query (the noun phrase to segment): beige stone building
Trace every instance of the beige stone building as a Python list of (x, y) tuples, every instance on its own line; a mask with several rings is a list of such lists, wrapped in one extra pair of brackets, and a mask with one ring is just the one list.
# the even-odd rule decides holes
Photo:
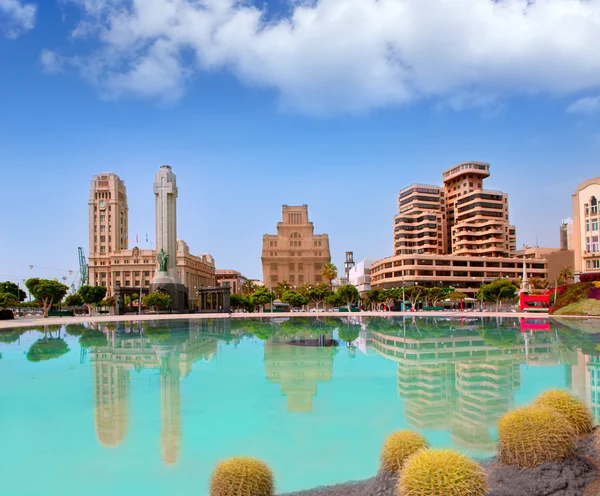
[(574, 271), (576, 276), (585, 272), (600, 272), (600, 246), (599, 241), (600, 231), (599, 226), (600, 220), (598, 202), (600, 198), (600, 177), (595, 177), (580, 184), (572, 196), (572, 244), (575, 255)]
[(263, 282), (266, 287), (273, 286), (284, 281), (293, 287), (299, 287), (305, 284), (318, 284), (323, 282), (321, 273), (323, 266), (331, 261), (328, 234), (315, 234), (313, 223), (308, 220), (308, 205), (298, 206), (292, 206), (282, 205), (282, 222), (277, 223), (277, 234), (273, 235), (267, 234), (263, 236), (262, 256)]
[[(523, 273), (523, 260), (516, 257), (516, 230), (509, 222), (507, 194), (501, 192), (483, 189), (483, 182), (490, 174), (490, 166), (487, 162), (462, 162), (442, 172), (443, 186), (413, 184), (401, 190), (398, 196), (398, 213), (394, 218), (394, 256), (373, 262), (370, 269), (372, 287), (393, 288), (418, 284), (427, 287), (435, 286), (455, 289), (473, 296), (482, 284), (500, 278), (520, 278)], [(542, 257), (532, 257), (528, 254), (525, 269), (527, 277), (548, 278), (548, 261)]]
[(569, 268), (573, 271), (574, 263), (574, 254), (573, 250), (550, 248), (529, 247), (525, 246), (524, 249), (515, 251), (515, 255), (520, 258), (535, 259), (547, 259), (547, 278), (550, 285), (554, 284), (563, 268)]
[(514, 226), (509, 224), (507, 195), (501, 192), (483, 189), (483, 180), (490, 175), (489, 164), (482, 162), (463, 162), (443, 172), (443, 187), (418, 184), (411, 185), (401, 190), (398, 197), (398, 214), (394, 219), (394, 255), (417, 254), (449, 254), (498, 257), (511, 255), (516, 249), (516, 235)]
[[(136, 246), (129, 250), (128, 215), (128, 207), (126, 189), (123, 181), (114, 173), (101, 173), (92, 179), (89, 203), (89, 284), (108, 287), (108, 294), (113, 294), (116, 287), (148, 289), (157, 266), (155, 250)], [(191, 254), (188, 246), (183, 240), (177, 240), (177, 275), (189, 291), (190, 300), (195, 299), (197, 288), (215, 285), (215, 264), (212, 256), (205, 254), (197, 256)]]

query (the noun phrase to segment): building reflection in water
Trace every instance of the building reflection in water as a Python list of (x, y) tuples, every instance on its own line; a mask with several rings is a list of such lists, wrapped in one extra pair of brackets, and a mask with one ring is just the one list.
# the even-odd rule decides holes
[(164, 463), (171, 465), (176, 463), (179, 455), (181, 439), (180, 408), (180, 380), (191, 373), (193, 363), (199, 360), (211, 360), (216, 354), (219, 342), (235, 340), (231, 335), (227, 320), (216, 322), (186, 323), (177, 327), (161, 327), (159, 322), (143, 323), (121, 323), (111, 328), (100, 326), (107, 338), (107, 345), (90, 347), (90, 357), (94, 377), (95, 425), (98, 440), (105, 447), (117, 447), (124, 439), (127, 432), (129, 409), (130, 372), (156, 368), (160, 375), (160, 392), (161, 426), (160, 442)]
[(397, 362), (397, 384), (399, 396), (404, 400), (405, 416), (409, 425), (418, 429), (450, 430), (454, 443), (479, 455), (494, 453), (496, 446), (494, 431), (498, 418), (513, 408), (514, 393), (520, 388), (520, 365), (527, 362), (530, 366), (559, 364), (559, 343), (551, 333), (524, 333), (512, 323), (495, 322), (483, 324), (476, 320), (457, 326), (455, 322), (432, 319), (403, 319), (384, 330), (371, 330), (372, 348), (387, 359)]

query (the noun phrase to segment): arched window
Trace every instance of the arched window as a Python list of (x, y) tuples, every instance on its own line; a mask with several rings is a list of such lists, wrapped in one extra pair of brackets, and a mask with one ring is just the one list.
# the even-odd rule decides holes
[(300, 233), (296, 232), (292, 232), (290, 236), (290, 238), (295, 239), (301, 238)]
[(595, 196), (592, 196), (590, 200), (591, 214), (597, 214), (598, 212), (598, 204), (597, 200)]

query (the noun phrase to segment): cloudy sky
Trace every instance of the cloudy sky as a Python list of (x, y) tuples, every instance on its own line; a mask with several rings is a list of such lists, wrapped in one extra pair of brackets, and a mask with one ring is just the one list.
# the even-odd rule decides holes
[(213, 253), (219, 267), (236, 269), (260, 279), (261, 234), (275, 231), (282, 204), (307, 204), (317, 232), (329, 233), (335, 262), (341, 266), (345, 250), (354, 250), (357, 259), (386, 257), (392, 253), (392, 223), (398, 190), (411, 183), (440, 184), (442, 170), (465, 160), (489, 161), (492, 173), (486, 187), (509, 193), (511, 221), (517, 225), (518, 243), (557, 246), (560, 220), (570, 215), (570, 196), (577, 184), (600, 173), (600, 0), (61, 0), (0, 0), (0, 171), (3, 175), (0, 202), (5, 220), (0, 243), (0, 280), (63, 274), (58, 269), (77, 269), (77, 246), (87, 247), (87, 201), (91, 176), (109, 170), (126, 180), (130, 206), (130, 244), (137, 234), (143, 247), (146, 233), (153, 237), (152, 177), (161, 163), (172, 164), (180, 185), (178, 232), (195, 253)]

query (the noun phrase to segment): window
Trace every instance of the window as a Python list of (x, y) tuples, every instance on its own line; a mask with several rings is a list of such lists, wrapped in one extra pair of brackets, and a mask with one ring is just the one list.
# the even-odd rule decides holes
[(600, 260), (592, 260), (592, 267), (593, 269), (597, 269), (600, 268)]
[(598, 212), (598, 205), (597, 200), (595, 196), (592, 196), (590, 200), (590, 208), (591, 214), (597, 214)]
[(589, 259), (586, 263), (586, 268), (589, 269), (591, 268), (591, 262)]
[(316, 270), (320, 271), (322, 268), (322, 264), (318, 263), (316, 263), (315, 266), (315, 270)]
[(105, 226), (103, 225), (100, 226), (100, 231), (101, 233), (105, 232)]
[(149, 277), (150, 273), (149, 271), (145, 271), (144, 274), (145, 277)]
[(149, 263), (150, 262), (146, 259), (144, 259), (143, 262), (145, 264)]
[(120, 271), (115, 271), (114, 274), (115, 277), (119, 277), (120, 275)]
[(588, 218), (585, 222), (585, 231), (588, 232), (590, 231), (590, 222)]
[(591, 230), (595, 232), (596, 231), (598, 231), (598, 218), (593, 218), (591, 222)]
[(100, 215), (100, 219), (99, 217), (100, 222), (104, 222), (105, 220), (105, 215)]
[(299, 283), (303, 283), (304, 282), (304, 278), (302, 274), (301, 273), (298, 277), (298, 281)]
[(104, 242), (106, 241), (106, 237), (103, 235), (101, 235), (100, 238), (100, 242)]
[(591, 245), (592, 250), (591, 251), (595, 253), (598, 252), (598, 236), (592, 236), (592, 247)]
[(290, 274), (289, 277), (289, 279), (291, 283), (295, 283), (295, 276), (294, 274)]
[(295, 266), (295, 264), (293, 263), (289, 263), (289, 268), (290, 270), (294, 270)]
[(303, 264), (301, 263), (299, 263), (297, 268), (298, 268), (299, 271), (302, 271), (303, 269)]
[(278, 264), (276, 263), (271, 263), (270, 266), (271, 270), (277, 270), (278, 268)]

